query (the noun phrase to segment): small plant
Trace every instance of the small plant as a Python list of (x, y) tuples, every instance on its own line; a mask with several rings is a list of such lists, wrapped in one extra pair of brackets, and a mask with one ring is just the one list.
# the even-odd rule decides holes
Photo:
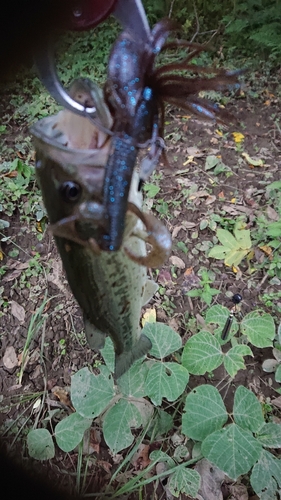
[(200, 287), (201, 288), (191, 290), (186, 294), (190, 297), (197, 297), (199, 298), (208, 305), (210, 306), (212, 301), (213, 297), (219, 294), (220, 292), (221, 291), (211, 287), (210, 285), (213, 281), (214, 280), (214, 276), (212, 272), (204, 268), (200, 269), (197, 275), (201, 275), (201, 279), (199, 283)]
[[(244, 356), (253, 356), (251, 349), (244, 343), (248, 342), (257, 347), (261, 348), (273, 346), (273, 340), (275, 336), (275, 326), (272, 316), (261, 311), (253, 311), (246, 315), (239, 324), (234, 317), (230, 331), (226, 340), (222, 340), (221, 336), (223, 328), (229, 315), (229, 309), (220, 305), (216, 305), (207, 310), (205, 321), (207, 325), (218, 325), (212, 334), (207, 330), (203, 330), (189, 338), (184, 347), (182, 357), (182, 363), (192, 375), (202, 375), (208, 372), (210, 373), (223, 363), (228, 374), (233, 378), (240, 369), (245, 369)], [(232, 346), (225, 354), (221, 346), (231, 340)], [(240, 340), (235, 337), (239, 330), (242, 335)]]
[(23, 350), (21, 354), (21, 365), (18, 377), (19, 377), (19, 384), (21, 384), (24, 371), (28, 361), (29, 357), (29, 352), (32, 341), (34, 340), (41, 329), (43, 325), (46, 320), (46, 318), (44, 314), (44, 310), (46, 306), (50, 299), (45, 298), (41, 305), (31, 317), (28, 329), (27, 336)]
[[(163, 398), (170, 402), (176, 401), (186, 390), (190, 373), (199, 374), (214, 370), (224, 360), (219, 339), (221, 326), (213, 333), (203, 331), (193, 336), (184, 347), (181, 364), (174, 362), (168, 362), (164, 359), (182, 347), (181, 337), (168, 326), (160, 323), (146, 323), (143, 330), (152, 342), (151, 355), (154, 359), (138, 360), (115, 384), (112, 374), (114, 367), (114, 351), (112, 343), (108, 338), (102, 354), (106, 365), (99, 365), (99, 374), (95, 375), (86, 367), (71, 376), (71, 404), (75, 411), (60, 421), (55, 427), (53, 437), (47, 428), (37, 428), (28, 433), (27, 442), (30, 455), (37, 460), (52, 459), (55, 454), (54, 438), (59, 448), (66, 452), (73, 450), (84, 440), (85, 431), (91, 427), (94, 419), (99, 419), (105, 441), (115, 455), (135, 442), (131, 429), (143, 428), (140, 440), (147, 434), (153, 438), (163, 435), (173, 427), (173, 419), (170, 414), (160, 408)], [(147, 467), (113, 494), (112, 499), (135, 490), (161, 477), (168, 477), (169, 491), (177, 498), (181, 492), (196, 498), (200, 485), (200, 475), (189, 467), (203, 456), (218, 467), (234, 480), (252, 469), (250, 479), (253, 488), (257, 494), (270, 491), (275, 492), (281, 485), (281, 461), (269, 452), (266, 448), (281, 448), (281, 425), (265, 421), (261, 405), (252, 392), (240, 385), (235, 392), (232, 423), (227, 423), (229, 416), (218, 390), (210, 385), (200, 385), (187, 394), (182, 419), (182, 432), (201, 447), (195, 458), (181, 463), (181, 459), (173, 459), (163, 451), (153, 451), (149, 457), (150, 462)], [(245, 336), (258, 346), (272, 345), (275, 332), (271, 316), (254, 312), (246, 316), (240, 326)], [(242, 357), (253, 354), (248, 346), (235, 344), (225, 356), (224, 365), (232, 378), (238, 370), (245, 368)], [(224, 323), (228, 310), (218, 305), (208, 310), (206, 318), (207, 323)], [(152, 476), (148, 474), (158, 463), (163, 461), (166, 465), (163, 473)], [(118, 470), (128, 462), (140, 441), (135, 445)], [(239, 326), (234, 322), (230, 334), (232, 338)], [(261, 475), (261, 469), (265, 461), (271, 466)], [(106, 491), (110, 491), (115, 472)]]
[(267, 448), (281, 448), (281, 425), (271, 422), (265, 423), (261, 405), (254, 394), (243, 386), (239, 386), (235, 391), (233, 413), (231, 417), (232, 423), (226, 424), (229, 417), (219, 391), (215, 387), (208, 385), (202, 385), (197, 387), (187, 395), (182, 422), (182, 432), (202, 445), (200, 446), (202, 455), (226, 473), (231, 479), (236, 480), (240, 476), (247, 473), (252, 469), (250, 477), (251, 486), (261, 499), (277, 499), (277, 494), (281, 486), (281, 460), (276, 458)]
[(237, 267), (240, 263), (249, 253), (252, 247), (252, 244), (249, 230), (244, 228), (245, 226), (244, 222), (240, 220), (235, 223), (234, 229), (232, 235), (227, 229), (217, 229), (216, 235), (221, 245), (215, 245), (210, 251), (208, 256), (219, 260), (224, 259), (224, 263), (228, 266), (233, 266)]

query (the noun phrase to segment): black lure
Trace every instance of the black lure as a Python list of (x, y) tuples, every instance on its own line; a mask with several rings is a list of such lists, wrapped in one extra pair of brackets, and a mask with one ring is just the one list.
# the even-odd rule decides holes
[(241, 295), (237, 293), (238, 294), (234, 294), (232, 298), (232, 302), (234, 303), (234, 307), (232, 308), (225, 324), (221, 335), (221, 339), (224, 340), (226, 339), (230, 331), (232, 325), (235, 312), (236, 308), (236, 304), (237, 305), (242, 301), (242, 297)]
[[(109, 59), (108, 76), (104, 91), (106, 101), (114, 118), (112, 146), (106, 167), (106, 173), (103, 192), (103, 202), (106, 221), (106, 229), (98, 243), (103, 250), (115, 251), (119, 249), (122, 242), (129, 189), (138, 153), (140, 147), (150, 146), (150, 151), (145, 163), (140, 168), (141, 179), (147, 178), (153, 170), (160, 156), (163, 152), (164, 104), (167, 102), (208, 119), (217, 120), (223, 123), (231, 122), (231, 116), (223, 109), (195, 96), (202, 90), (221, 90), (237, 84), (237, 77), (242, 71), (232, 72), (199, 67), (189, 63), (191, 59), (205, 48), (201, 45), (180, 40), (176, 40), (170, 43), (165, 43), (171, 32), (176, 29), (176, 24), (169, 19), (163, 19), (152, 29), (149, 42), (142, 44), (134, 38), (131, 32), (124, 30), (115, 43)], [(179, 46), (189, 47), (190, 51), (185, 59), (178, 63), (174, 63), (155, 68), (155, 59), (163, 48), (174, 48)], [(191, 77), (181, 76), (173, 72), (186, 69), (196, 76)]]

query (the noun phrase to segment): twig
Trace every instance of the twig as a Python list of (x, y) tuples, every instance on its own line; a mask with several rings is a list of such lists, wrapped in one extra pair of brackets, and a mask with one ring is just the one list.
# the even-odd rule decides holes
[(191, 39), (191, 43), (192, 43), (198, 34), (199, 33), (200, 25), (197, 12), (196, 6), (194, 0), (193, 0), (193, 4), (196, 20), (196, 25), (197, 25), (195, 34), (193, 36)]
[(171, 18), (172, 13), (175, 0), (172, 0), (170, 6), (168, 17)]

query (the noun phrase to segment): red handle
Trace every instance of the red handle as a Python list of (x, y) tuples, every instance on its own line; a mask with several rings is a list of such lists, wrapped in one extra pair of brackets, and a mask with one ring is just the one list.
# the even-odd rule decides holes
[(69, 22), (67, 27), (72, 30), (77, 30), (79, 31), (88, 30), (94, 27), (100, 23), (109, 16), (112, 11), (117, 0), (77, 0), (77, 3), (73, 3), (72, 11), (69, 16)]

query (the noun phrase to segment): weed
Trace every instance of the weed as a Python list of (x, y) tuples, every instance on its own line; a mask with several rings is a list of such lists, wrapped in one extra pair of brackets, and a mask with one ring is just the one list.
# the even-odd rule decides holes
[(198, 297), (203, 302), (210, 306), (211, 303), (214, 296), (218, 295), (221, 291), (211, 287), (210, 284), (213, 283), (214, 277), (213, 273), (204, 268), (202, 268), (198, 271), (198, 275), (202, 277), (199, 283), (200, 288), (191, 290), (186, 293), (190, 297)]

